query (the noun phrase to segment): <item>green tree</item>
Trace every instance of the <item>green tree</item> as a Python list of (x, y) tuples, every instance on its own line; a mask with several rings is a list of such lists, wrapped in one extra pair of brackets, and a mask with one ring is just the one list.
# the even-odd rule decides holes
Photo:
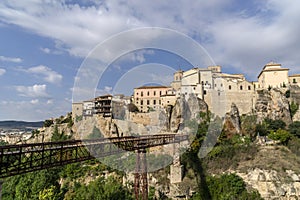
[[(224, 174), (220, 176), (211, 177), (213, 176), (207, 177), (207, 182), (211, 196), (211, 200), (230, 200), (234, 199), (239, 200), (259, 200), (263, 199), (260, 196), (257, 192), (253, 192), (249, 193), (246, 189), (246, 186), (242, 178), (234, 174)], [(197, 198), (193, 198), (191, 199), (195, 199)]]
[(293, 117), (295, 115), (299, 108), (299, 104), (294, 102), (293, 100), (290, 105), (290, 109), (291, 117)]
[(84, 185), (80, 185), (80, 186), (75, 192), (74, 199), (82, 200), (83, 199), (107, 200), (121, 200), (119, 199), (125, 200), (129, 200), (133, 199), (133, 197), (129, 190), (123, 186), (121, 182), (120, 182), (114, 178), (110, 177), (107, 179), (102, 178), (104, 177), (100, 177), (86, 186)]
[(276, 131), (271, 131), (271, 133), (267, 136), (271, 139), (280, 141), (281, 144), (287, 144), (290, 138), (291, 138), (291, 134), (287, 131), (285, 130), (279, 129), (275, 132)]
[(279, 129), (285, 129), (286, 127), (286, 123), (281, 120), (277, 119), (278, 120), (267, 119), (269, 118), (265, 119), (266, 125), (267, 123), (268, 130), (269, 132), (273, 131), (277, 131)]
[(53, 124), (53, 120), (45, 120), (44, 123), (44, 127), (49, 127)]
[(290, 124), (288, 129), (290, 133), (300, 138), (300, 121), (296, 121), (294, 122), (291, 124)]

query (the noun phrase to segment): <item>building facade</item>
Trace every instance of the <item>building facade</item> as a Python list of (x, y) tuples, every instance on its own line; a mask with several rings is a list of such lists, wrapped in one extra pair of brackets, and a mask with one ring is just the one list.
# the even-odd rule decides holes
[(134, 104), (136, 105), (140, 112), (147, 112), (152, 109), (154, 109), (154, 110), (160, 107), (161, 103), (161, 96), (164, 95), (168, 94), (168, 90), (172, 89), (171, 87), (163, 86), (143, 86), (134, 89)]
[(279, 88), (287, 86), (289, 82), (288, 73), (289, 69), (287, 68), (283, 68), (282, 69), (281, 64), (270, 62), (264, 66), (258, 77), (258, 80), (259, 84), (257, 89), (258, 89)]
[(289, 84), (292, 85), (298, 85), (300, 88), (300, 74), (295, 74), (293, 75), (292, 75), (288, 77), (289, 81)]
[(113, 96), (111, 95), (102, 95), (104, 96), (99, 96), (94, 99), (94, 113), (92, 114), (102, 115), (104, 117), (111, 117), (112, 109), (112, 100)]
[(72, 119), (73, 121), (77, 118), (76, 117), (82, 116), (83, 112), (83, 103), (81, 102), (77, 103), (72, 103)]

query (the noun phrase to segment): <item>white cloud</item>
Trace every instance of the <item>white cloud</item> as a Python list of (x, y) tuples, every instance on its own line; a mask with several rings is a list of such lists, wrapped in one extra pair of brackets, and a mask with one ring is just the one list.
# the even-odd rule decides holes
[(34, 99), (29, 102), (32, 104), (38, 104), (39, 103), (39, 99)]
[(0, 61), (8, 62), (21, 63), (22, 61), (22, 59), (20, 58), (14, 57), (10, 57), (0, 56)]
[(47, 100), (47, 104), (53, 104), (53, 100), (52, 99), (48, 99), (50, 100)]
[(49, 96), (46, 91), (47, 87), (45, 84), (41, 85), (36, 84), (32, 86), (16, 86), (16, 89), (19, 93), (22, 96), (36, 98), (48, 98)]
[(50, 52), (50, 49), (48, 48), (40, 48), (41, 51), (47, 54), (51, 53)]
[(41, 47), (40, 50), (46, 54), (53, 54), (58, 55), (63, 54), (63, 51), (59, 50), (58, 51), (59, 48), (59, 46), (57, 45), (55, 46), (58, 48), (58, 49), (51, 49), (46, 47), (45, 48)]
[(6, 70), (1, 68), (0, 69), (0, 76), (1, 76), (6, 73)]
[(104, 88), (98, 89), (97, 90), (95, 96), (104, 95), (108, 94), (112, 94), (112, 90), (113, 88), (109, 86), (104, 86)]
[(37, 99), (33, 99), (28, 101), (24, 101), (4, 100), (0, 101), (0, 120), (11, 120), (9, 119), (17, 120), (36, 121), (40, 121), (51, 118), (52, 117), (57, 117), (63, 115), (64, 115), (68, 112), (70, 112), (71, 108), (70, 104), (64, 101), (58, 101), (54, 104), (50, 103), (49, 105), (48, 101), (50, 101), (45, 99), (46, 100)]
[(30, 68), (26, 70), (28, 72), (37, 75), (42, 75), (44, 80), (47, 82), (54, 84), (59, 84), (61, 81), (63, 77), (62, 75), (54, 71), (50, 68), (46, 66), (40, 65), (39, 66), (33, 67)]
[[(17, 25), (40, 35), (54, 39), (57, 49), (66, 50), (72, 55), (84, 57), (95, 45), (113, 35), (125, 30), (140, 27), (151, 26), (171, 28), (189, 35), (197, 40), (207, 49), (217, 64), (233, 67), (242, 72), (247, 72), (249, 76), (255, 77), (262, 66), (267, 62), (274, 60), (283, 64), (295, 66), (300, 66), (300, 59), (297, 52), (300, 52), (300, 40), (298, 36), (300, 31), (300, 24), (297, 20), (300, 16), (300, 2), (292, 0), (283, 1), (277, 0), (255, 1), (245, 1), (229, 0), (193, 1), (179, 0), (175, 2), (168, 0), (154, 3), (150, 1), (135, 1), (131, 0), (107, 1), (88, 6), (81, 6), (77, 4), (68, 4), (55, 1), (39, 1), (29, 0), (25, 2), (17, 0), (3, 0), (0, 4), (0, 17), (2, 22)], [(141, 54), (131, 58), (141, 62), (145, 60)], [(44, 48), (45, 52), (52, 50)]]

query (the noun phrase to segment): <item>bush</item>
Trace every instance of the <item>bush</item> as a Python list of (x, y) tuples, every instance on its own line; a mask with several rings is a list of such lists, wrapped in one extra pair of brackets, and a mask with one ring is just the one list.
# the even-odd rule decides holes
[[(230, 200), (234, 199), (239, 200), (239, 199), (248, 200), (260, 200), (262, 199), (257, 191), (249, 192), (246, 190), (246, 186), (242, 178), (234, 174), (225, 174), (219, 177), (215, 176), (216, 177), (209, 176), (206, 181), (208, 186), (210, 195), (212, 200)], [(197, 200), (195, 199), (201, 199), (199, 194), (198, 193), (194, 195), (191, 199)]]
[(279, 129), (275, 132), (276, 131), (271, 131), (271, 132), (268, 136), (270, 139), (280, 141), (281, 144), (287, 144), (287, 143), (291, 137), (291, 135), (288, 131), (280, 129)]
[(290, 106), (290, 110), (291, 116), (292, 117), (295, 115), (299, 108), (299, 104), (294, 102), (291, 102)]
[(300, 121), (296, 121), (294, 122), (291, 124), (290, 124), (288, 129), (290, 133), (300, 138)]
[(54, 123), (53, 120), (45, 120), (44, 123), (44, 127), (49, 127)]

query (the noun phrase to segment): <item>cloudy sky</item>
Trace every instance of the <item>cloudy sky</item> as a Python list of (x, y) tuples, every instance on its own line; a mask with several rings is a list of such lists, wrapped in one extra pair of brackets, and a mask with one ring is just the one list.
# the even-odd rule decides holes
[[(193, 39), (203, 47), (215, 63), (222, 66), (225, 73), (244, 73), (249, 81), (254, 81), (264, 65), (272, 60), (290, 68), (290, 73), (300, 73), (300, 36), (300, 22), (300, 2), (293, 0), (254, 0), (250, 1), (234, 0), (186, 0), (144, 1), (122, 0), (116, 1), (84, 0), (80, 1), (72, 0), (0, 0), (0, 120), (6, 120), (10, 119), (31, 121), (42, 120), (52, 117), (57, 117), (71, 111), (72, 95), (74, 88), (74, 81), (79, 80), (78, 75), (79, 69), (96, 46), (103, 43), (116, 34), (145, 27), (159, 27), (177, 31)], [(143, 49), (120, 56), (111, 64), (104, 77), (98, 82), (97, 89), (93, 94), (99, 94), (112, 92), (115, 86), (125, 86), (119, 81), (126, 80), (133, 83), (124, 93), (128, 94), (136, 82), (138, 87), (142, 83), (134, 79), (141, 76), (140, 72), (141, 66), (150, 69), (153, 62), (153, 70), (142, 70), (147, 76), (148, 83), (165, 83), (172, 79), (170, 67), (174, 69), (187, 69), (191, 66), (183, 59), (155, 49)], [(160, 76), (151, 73), (156, 70), (162, 68)], [(118, 43), (136, 43), (133, 41), (119, 40)], [(135, 75), (124, 74), (124, 70), (137, 73)], [(118, 87), (115, 92), (122, 92), (122, 87)], [(152, 40), (161, 35), (152, 34)], [(199, 63), (198, 67), (206, 67)], [(116, 73), (123, 70), (123, 73)]]

